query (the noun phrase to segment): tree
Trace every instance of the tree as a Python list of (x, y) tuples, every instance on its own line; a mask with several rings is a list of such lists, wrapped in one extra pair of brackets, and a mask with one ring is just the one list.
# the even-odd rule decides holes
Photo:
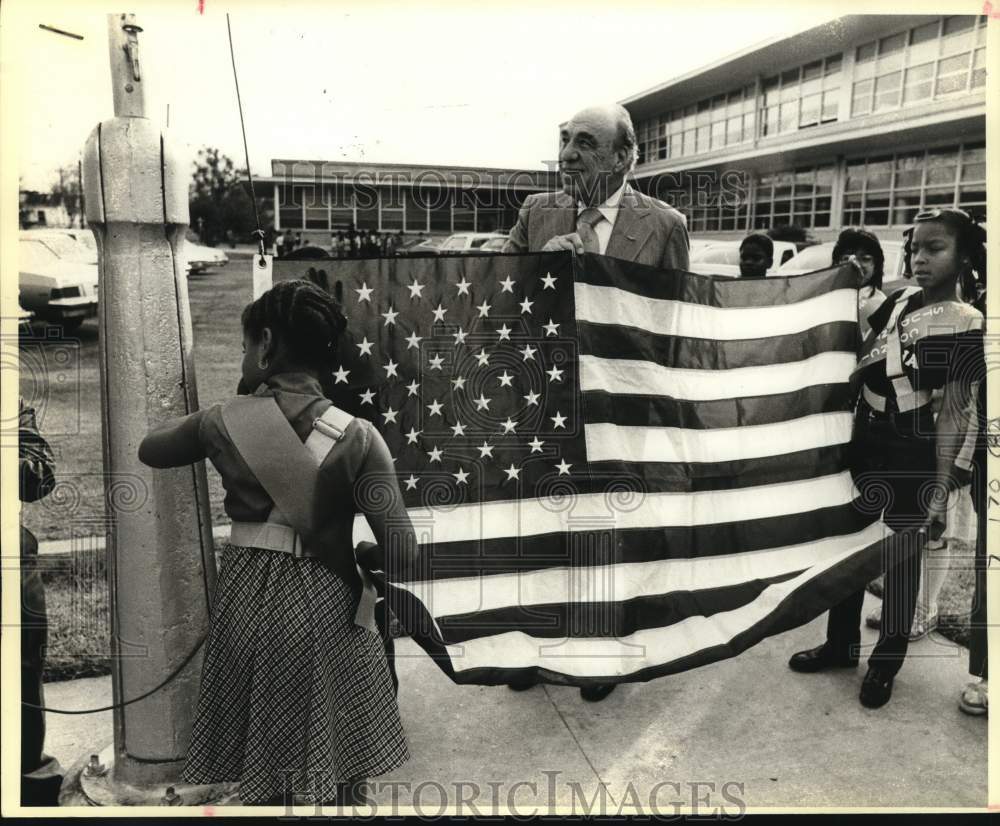
[(773, 240), (786, 241), (797, 243), (807, 242), (811, 240), (808, 230), (797, 224), (782, 224), (774, 226), (767, 231), (767, 235)]
[(214, 245), (225, 238), (228, 230), (237, 238), (246, 239), (255, 227), (252, 202), (243, 185), (246, 175), (246, 169), (238, 169), (230, 158), (214, 147), (204, 147), (198, 151), (190, 192), (190, 213), (192, 226), (198, 229), (203, 243)]
[(83, 215), (83, 198), (80, 177), (81, 172), (77, 163), (60, 166), (56, 171), (56, 180), (51, 187), (50, 192), (54, 203), (61, 203), (65, 208), (72, 222), (75, 216), (79, 216), (77, 220), (80, 226), (84, 226)]

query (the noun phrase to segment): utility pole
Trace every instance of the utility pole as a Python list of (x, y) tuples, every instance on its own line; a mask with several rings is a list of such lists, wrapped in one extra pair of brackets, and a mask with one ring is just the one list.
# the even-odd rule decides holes
[[(165, 419), (197, 410), (190, 315), (182, 253), (183, 233), (188, 224), (188, 168), (146, 114), (147, 64), (141, 61), (140, 28), (133, 14), (109, 14), (109, 46), (115, 117), (98, 125), (87, 140), (82, 163), (87, 218), (99, 250), (99, 338), (113, 679), (113, 696), (116, 706), (154, 689), (180, 667), (206, 634), (216, 572), (204, 464), (169, 470), (152, 470), (138, 461), (137, 449), (142, 436)], [(223, 790), (213, 786), (185, 787), (178, 782), (188, 749), (200, 682), (203, 650), (163, 687), (147, 698), (114, 710), (114, 743), (101, 752), (97, 747), (79, 776), (78, 788), (89, 803), (99, 805), (195, 804), (219, 799)]]

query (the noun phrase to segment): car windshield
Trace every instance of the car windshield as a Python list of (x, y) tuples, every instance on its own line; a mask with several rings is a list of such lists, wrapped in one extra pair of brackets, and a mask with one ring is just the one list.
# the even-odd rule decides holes
[(458, 236), (453, 236), (446, 241), (442, 246), (442, 249), (462, 249), (465, 247), (465, 243), (468, 236), (460, 235)]
[(483, 244), (483, 249), (498, 250), (502, 250), (507, 239), (499, 238), (491, 238)]
[(739, 265), (739, 250), (737, 246), (725, 245), (715, 245), (703, 249), (697, 252), (691, 257), (692, 261), (699, 263), (712, 264)]
[(831, 267), (833, 244), (825, 243), (806, 248), (791, 258), (780, 267), (778, 271), (789, 270), (814, 271)]
[(76, 240), (90, 251), (96, 253), (97, 249), (96, 242), (91, 231), (81, 231), (76, 236)]
[(89, 257), (88, 251), (77, 241), (67, 235), (57, 235), (53, 234), (42, 239), (42, 243), (50, 249), (60, 258), (73, 260), (84, 259)]
[(58, 264), (59, 258), (46, 244), (38, 240), (20, 240), (19, 245), (19, 269), (33, 271), (39, 271)]

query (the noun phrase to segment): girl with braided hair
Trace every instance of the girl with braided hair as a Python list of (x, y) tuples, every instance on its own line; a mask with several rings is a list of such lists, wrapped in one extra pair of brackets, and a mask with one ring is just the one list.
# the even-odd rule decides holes
[(836, 266), (847, 262), (851, 256), (855, 258), (863, 274), (863, 282), (859, 294), (859, 321), (863, 338), (869, 332), (868, 318), (884, 301), (886, 297), (881, 290), (883, 280), (885, 256), (878, 238), (871, 232), (862, 228), (849, 227), (843, 230), (838, 237), (832, 253), (832, 265)]
[(383, 645), (373, 619), (374, 593), (355, 556), (352, 537), (355, 514), (365, 514), (380, 548), (389, 549), (385, 571), (406, 572), (416, 563), (416, 539), (400, 494), (387, 445), (371, 423), (338, 410), (323, 394), (319, 377), (330, 370), (347, 323), (331, 295), (306, 280), (281, 282), (245, 308), (242, 316), (243, 336), (242, 386), (250, 392), (229, 401), (165, 423), (142, 440), (139, 459), (155, 468), (176, 467), (209, 458), (219, 472), (226, 490), (225, 509), (232, 520), (230, 543), (225, 547), (214, 597), (200, 693), (183, 780), (196, 784), (239, 781), (243, 803), (280, 805), (294, 798), (354, 805), (364, 801), (365, 779), (393, 770), (409, 758)]
[[(937, 543), (946, 528), (948, 494), (962, 483), (963, 475), (957, 463), (975, 414), (977, 385), (984, 377), (983, 342), (984, 314), (969, 302), (980, 297), (975, 289), (977, 273), (985, 277), (984, 233), (967, 214), (954, 208), (919, 213), (908, 235), (906, 250), (909, 267), (919, 287), (895, 291), (868, 317), (871, 330), (864, 343), (855, 375), (861, 388), (852, 443), (855, 479), (864, 503), (879, 502), (885, 524), (895, 531), (922, 529), (932, 543)], [(886, 564), (879, 637), (860, 691), (860, 703), (875, 709), (891, 698), (894, 679), (904, 661), (916, 609), (923, 550)], [(797, 672), (812, 672), (841, 667), (856, 667), (859, 659), (860, 624), (864, 595), (863, 589), (830, 610), (826, 643), (793, 656), (788, 665)], [(942, 405), (936, 417), (931, 403), (934, 390), (942, 391)]]

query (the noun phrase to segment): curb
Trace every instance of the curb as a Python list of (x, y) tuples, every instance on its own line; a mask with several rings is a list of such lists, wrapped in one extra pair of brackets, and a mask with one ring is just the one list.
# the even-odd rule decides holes
[[(107, 538), (103, 535), (90, 535), (51, 540), (41, 540), (38, 544), (38, 556), (69, 556), (76, 552), (85, 551), (104, 552)], [(228, 540), (230, 535), (230, 524), (213, 526), (212, 533), (213, 539), (217, 542), (223, 542)]]

